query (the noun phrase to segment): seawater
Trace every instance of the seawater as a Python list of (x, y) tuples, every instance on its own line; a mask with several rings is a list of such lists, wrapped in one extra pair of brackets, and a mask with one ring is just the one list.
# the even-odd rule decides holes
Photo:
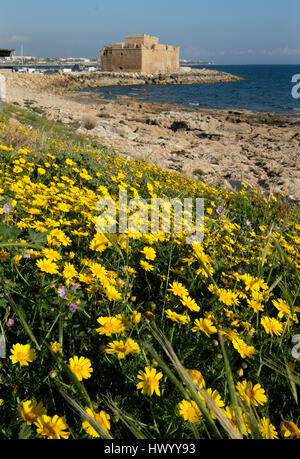
[(128, 96), (144, 102), (153, 102), (174, 104), (195, 109), (199, 108), (228, 109), (236, 110), (241, 109), (270, 112), (279, 113), (288, 115), (300, 116), (300, 99), (294, 99), (292, 95), (292, 89), (295, 84), (291, 82), (293, 75), (300, 74), (300, 64), (298, 65), (220, 65), (198, 66), (193, 68), (207, 68), (226, 72), (243, 77), (242, 81), (219, 83), (173, 85), (139, 85), (98, 87), (89, 89), (92, 93), (108, 99), (113, 99), (117, 96), (122, 95)]

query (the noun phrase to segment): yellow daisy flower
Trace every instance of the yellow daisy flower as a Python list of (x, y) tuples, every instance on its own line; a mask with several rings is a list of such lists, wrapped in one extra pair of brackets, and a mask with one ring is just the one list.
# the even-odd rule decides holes
[(79, 381), (81, 381), (84, 379), (89, 379), (91, 376), (92, 371), (93, 373), (93, 369), (91, 366), (91, 362), (88, 358), (75, 356), (74, 357), (69, 359), (69, 367), (74, 374), (75, 374)]
[(106, 354), (117, 354), (117, 358), (121, 359), (125, 358), (128, 354), (133, 353), (139, 353), (140, 351), (140, 347), (133, 339), (129, 338), (125, 341), (123, 341), (123, 340), (110, 342), (105, 350)]
[(253, 385), (253, 383), (249, 381), (243, 380), (245, 381), (239, 382), (237, 383), (236, 387), (240, 397), (243, 402), (248, 406), (252, 405), (256, 406), (263, 405), (267, 402), (267, 398), (265, 394), (265, 390), (262, 388), (260, 384), (257, 384)]
[(202, 332), (207, 336), (209, 337), (212, 333), (213, 334), (217, 333), (217, 329), (214, 325), (212, 321), (209, 319), (203, 318), (205, 319), (202, 318), (198, 319), (197, 319), (193, 322), (195, 323), (195, 327), (192, 328), (192, 331), (195, 332), (201, 331)]
[[(86, 412), (102, 427), (104, 431), (108, 432), (109, 431), (111, 426), (110, 421), (110, 415), (106, 413), (106, 412), (102, 410), (98, 413), (94, 412), (89, 408), (86, 408)], [(85, 420), (82, 424), (82, 427), (86, 430), (89, 435), (95, 438), (99, 438), (101, 436), (100, 435), (95, 429), (89, 422), (89, 421)]]
[(111, 336), (112, 334), (121, 333), (125, 330), (125, 326), (121, 320), (115, 317), (100, 317), (96, 320), (101, 326), (95, 330), (101, 335)]
[(189, 401), (187, 400), (182, 400), (178, 405), (179, 409), (179, 413), (182, 418), (186, 421), (188, 421), (192, 423), (199, 423), (201, 419), (202, 415), (202, 414), (198, 406), (194, 400)]
[(36, 359), (36, 354), (35, 350), (31, 348), (29, 344), (24, 345), (22, 344), (18, 343), (13, 345), (11, 352), (10, 358), (13, 364), (19, 363), (21, 367), (22, 366), (28, 366), (29, 364), (30, 363)]
[(53, 439), (68, 439), (71, 433), (66, 430), (68, 427), (65, 418), (55, 415), (52, 417), (45, 415), (40, 415), (34, 423), (37, 428), (37, 432), (42, 438)]
[(37, 403), (35, 399), (31, 399), (33, 400), (28, 400), (23, 402), (22, 405), (20, 405), (18, 409), (20, 417), (19, 418), (26, 422), (27, 425), (31, 425), (38, 417), (44, 414), (46, 414), (47, 410), (46, 409), (41, 402)]
[(137, 388), (142, 390), (142, 394), (146, 394), (147, 395), (152, 396), (155, 391), (156, 395), (160, 396), (159, 382), (163, 375), (161, 372), (157, 372), (155, 368), (153, 368), (145, 367), (144, 371), (140, 370), (137, 376), (137, 378), (141, 380), (136, 386)]

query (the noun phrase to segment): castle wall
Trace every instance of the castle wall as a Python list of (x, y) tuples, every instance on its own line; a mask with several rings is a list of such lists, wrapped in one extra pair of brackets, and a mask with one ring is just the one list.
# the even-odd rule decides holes
[(108, 47), (110, 48), (104, 50), (104, 51), (101, 55), (101, 69), (104, 71), (118, 72), (122, 71), (135, 72), (140, 72), (142, 67), (142, 48), (134, 48), (130, 49), (126, 48), (112, 48)]
[(179, 59), (179, 47), (158, 44), (158, 38), (147, 35), (142, 35), (138, 36), (126, 36), (126, 44), (122, 43), (114, 43), (108, 47), (101, 49), (101, 69), (104, 71), (118, 72), (122, 71), (127, 72), (143, 72), (147, 73), (174, 72), (180, 70)]
[(143, 49), (142, 58), (142, 71), (148, 73), (170, 72), (174, 72), (179, 71), (179, 48), (177, 47), (163, 45), (159, 45), (155, 47), (148, 49)]

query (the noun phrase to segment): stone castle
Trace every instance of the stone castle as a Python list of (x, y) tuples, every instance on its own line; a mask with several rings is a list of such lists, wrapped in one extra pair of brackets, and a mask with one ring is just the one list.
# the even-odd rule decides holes
[(179, 71), (180, 67), (179, 60), (179, 47), (159, 44), (159, 38), (143, 34), (145, 35), (131, 35), (126, 37), (126, 43), (114, 43), (107, 47), (101, 49), (100, 53), (101, 61), (101, 70), (112, 72), (143, 72), (148, 73), (171, 72)]

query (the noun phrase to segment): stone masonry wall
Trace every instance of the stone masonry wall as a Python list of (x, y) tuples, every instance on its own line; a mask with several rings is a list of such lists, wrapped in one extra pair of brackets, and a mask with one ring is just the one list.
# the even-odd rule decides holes
[(170, 72), (176, 72), (180, 70), (179, 59), (179, 47), (158, 44), (158, 38), (147, 35), (139, 36), (126, 36), (126, 44), (122, 43), (115, 43), (110, 46), (101, 49), (101, 70), (113, 72), (143, 72), (147, 73)]
[(101, 71), (120, 72), (124, 71), (133, 72), (140, 72), (142, 67), (142, 48), (134, 48), (130, 49), (126, 48), (109, 48), (101, 51)]

